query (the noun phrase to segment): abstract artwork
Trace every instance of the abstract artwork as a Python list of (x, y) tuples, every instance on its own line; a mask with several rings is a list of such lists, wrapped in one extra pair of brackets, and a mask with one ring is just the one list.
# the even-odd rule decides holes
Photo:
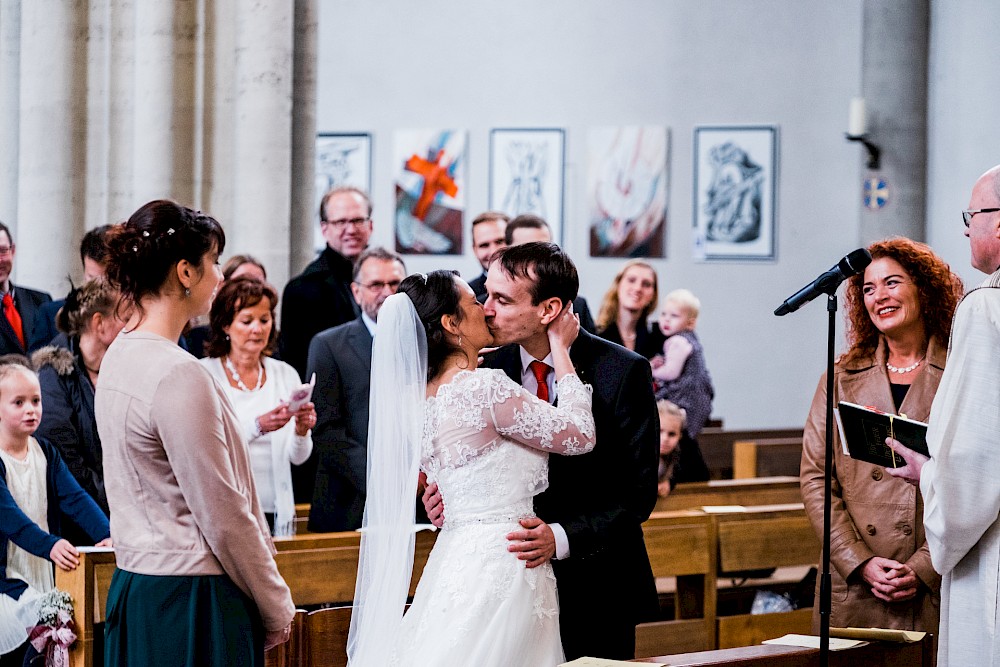
[(503, 211), (511, 217), (526, 213), (534, 214), (546, 220), (552, 231), (553, 239), (559, 242), (561, 238), (563, 215), (564, 133), (562, 129), (496, 129), (491, 132), (490, 169), (490, 209)]
[[(370, 194), (371, 180), (371, 135), (364, 133), (347, 134), (343, 133), (322, 133), (317, 136), (315, 156), (315, 196), (314, 209), (318, 218), (319, 206), (323, 196), (332, 188), (344, 185), (355, 186)], [(318, 252), (326, 246), (319, 224), (315, 225), (314, 245)]]
[(732, 260), (771, 259), (775, 257), (775, 202), (777, 155), (777, 128), (773, 126), (737, 126), (733, 127), (703, 127), (695, 129), (694, 152), (695, 165), (694, 194), (694, 254), (696, 259), (728, 259)]
[(590, 256), (595, 257), (637, 257), (664, 258), (664, 240), (667, 216), (668, 166), (668, 130), (661, 126), (592, 127), (587, 134), (588, 164), (586, 193), (590, 231)]
[(461, 254), (465, 205), (467, 133), (463, 130), (401, 130), (394, 133), (393, 161), (395, 174), (395, 243), (397, 252), (412, 254)]

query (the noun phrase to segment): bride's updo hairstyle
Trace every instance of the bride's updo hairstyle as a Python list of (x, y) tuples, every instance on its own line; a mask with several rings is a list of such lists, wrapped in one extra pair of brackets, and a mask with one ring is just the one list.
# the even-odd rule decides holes
[(142, 298), (159, 296), (168, 281), (169, 274), (179, 261), (185, 260), (195, 266), (200, 266), (204, 255), (213, 250), (223, 253), (225, 243), (225, 234), (220, 225), (213, 217), (168, 200), (153, 200), (135, 211), (127, 221), (111, 228), (107, 234), (107, 278), (111, 285), (120, 291), (122, 300), (121, 306), (134, 306), (140, 309)]
[(409, 297), (425, 329), (427, 345), (428, 381), (438, 375), (445, 360), (451, 355), (462, 350), (454, 343), (449, 341), (449, 335), (444, 329), (441, 322), (442, 316), (451, 315), (461, 322), (460, 298), (455, 279), (458, 275), (457, 271), (439, 270), (426, 274), (413, 274), (405, 278), (400, 285), (399, 292), (404, 293)]

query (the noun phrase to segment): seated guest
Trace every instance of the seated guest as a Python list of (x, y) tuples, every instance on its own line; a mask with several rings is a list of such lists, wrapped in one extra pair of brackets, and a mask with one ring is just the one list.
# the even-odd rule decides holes
[(644, 260), (632, 259), (625, 263), (615, 277), (602, 302), (597, 319), (597, 334), (607, 340), (623, 346), (649, 359), (659, 353), (663, 340), (656, 326), (651, 329), (647, 319), (656, 307), (658, 299), (658, 287), (657, 274), (651, 265)]
[[(546, 221), (537, 215), (529, 214), (520, 214), (508, 223), (505, 229), (505, 240), (507, 246), (511, 246), (534, 241), (553, 243), (551, 229)], [(579, 319), (581, 327), (591, 333), (595, 333), (595, 324), (585, 297), (577, 296), (573, 302), (573, 308)]]
[(362, 252), (355, 265), (352, 286), (354, 297), (362, 307), (362, 316), (354, 321), (328, 329), (314, 336), (309, 348), (306, 374), (318, 376), (314, 398), (318, 419), (315, 434), (317, 467), (309, 521), (309, 531), (320, 532), (354, 530), (361, 526), (366, 494), (367, 454), (370, 382), (373, 338), (379, 311), (384, 301), (397, 291), (406, 274), (405, 267), (399, 255), (380, 247), (373, 247)]
[[(266, 269), (260, 261), (249, 255), (239, 254), (231, 257), (223, 264), (222, 271), (224, 281), (243, 276), (255, 278), (266, 283)], [(205, 318), (195, 318), (185, 332), (180, 342), (181, 346), (197, 358), (205, 358), (205, 343), (211, 331)]]
[(672, 402), (662, 399), (657, 401), (660, 426), (660, 460), (658, 468), (658, 496), (667, 497), (675, 485), (674, 476), (680, 462), (681, 452), (679, 447), (684, 430), (686, 416), (684, 410)]
[[(862, 274), (849, 278), (845, 294), (849, 349), (836, 362), (833, 400), (871, 406), (891, 414), (905, 414), (910, 418), (926, 422), (943, 372), (953, 313), (963, 293), (961, 281), (928, 246), (901, 237), (870, 244), (872, 261)], [(940, 576), (933, 569), (924, 531), (922, 499), (918, 488), (884, 473), (882, 468), (845, 455), (835, 427), (833, 449), (831, 539), (832, 610), (829, 624), (838, 627), (878, 627), (938, 633)], [(822, 538), (824, 525), (826, 377), (819, 381), (805, 427), (801, 468), (801, 489), (806, 511), (818, 535)], [(813, 615), (814, 630), (819, 627), (818, 604)]]
[[(80, 256), (83, 269), (83, 278), (84, 282), (104, 276), (107, 251), (105, 240), (106, 232), (112, 225), (103, 225), (90, 230), (83, 236), (80, 246)], [(65, 299), (60, 299), (43, 304), (39, 309), (32, 340), (29, 345), (31, 350), (36, 350), (45, 345), (55, 344), (65, 348), (66, 344), (65, 336), (61, 336), (56, 323), (58, 310), (65, 304)]]
[[(119, 295), (102, 277), (89, 281), (71, 291), (58, 315), (57, 325), (66, 335), (66, 347), (47, 346), (33, 353), (33, 362), (38, 371), (44, 409), (37, 435), (49, 441), (58, 449), (70, 472), (81, 486), (96, 502), (105, 514), (109, 512), (104, 482), (102, 449), (94, 413), (94, 393), (105, 352), (125, 324), (116, 314)], [(87, 544), (82, 536), (67, 536), (76, 544)]]
[(475, 218), (472, 223), (472, 243), (473, 251), (482, 268), (482, 273), (468, 283), (475, 293), (477, 300), (481, 303), (485, 302), (487, 295), (485, 284), (489, 261), (495, 251), (506, 246), (505, 229), (510, 217), (500, 211), (486, 211)]
[(295, 513), (290, 465), (305, 462), (312, 450), (311, 429), (317, 418), (312, 402), (307, 403), (294, 413), (289, 410), (288, 399), (301, 382), (293, 367), (267, 356), (276, 343), (277, 333), (274, 324), (274, 313), (278, 300), (276, 291), (269, 284), (243, 276), (224, 283), (212, 303), (207, 351), (210, 357), (200, 360), (224, 389), (232, 404), (249, 446), (250, 457), (260, 503), (274, 535), (285, 536), (293, 534)]
[(23, 355), (44, 344), (36, 341), (35, 329), (39, 320), (39, 309), (46, 303), (51, 301), (51, 296), (47, 293), (30, 289), (22, 286), (15, 286), (10, 279), (12, 271), (16, 248), (8, 227), (0, 221), (0, 312), (0, 355), (14, 353)]

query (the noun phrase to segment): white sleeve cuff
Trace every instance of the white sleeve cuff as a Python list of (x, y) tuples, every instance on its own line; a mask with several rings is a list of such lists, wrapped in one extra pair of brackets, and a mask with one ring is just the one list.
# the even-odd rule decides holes
[(570, 552), (567, 534), (562, 526), (556, 522), (548, 524), (554, 535), (556, 549), (555, 560), (562, 560), (570, 557)]

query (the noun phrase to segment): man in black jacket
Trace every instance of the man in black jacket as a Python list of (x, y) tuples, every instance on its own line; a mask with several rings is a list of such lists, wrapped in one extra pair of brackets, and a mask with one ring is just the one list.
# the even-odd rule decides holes
[[(285, 287), (281, 301), (281, 328), (279, 336), (279, 351), (281, 359), (293, 366), (304, 380), (310, 343), (314, 335), (329, 328), (354, 320), (361, 313), (351, 291), (353, 262), (367, 246), (372, 232), (371, 205), (368, 195), (360, 189), (349, 186), (339, 186), (323, 196), (320, 207), (320, 224), (327, 246), (316, 260), (309, 264), (301, 274), (291, 279)], [(292, 469), (295, 502), (304, 503), (312, 500), (317, 458), (314, 454), (303, 464)]]
[[(634, 658), (634, 625), (655, 618), (659, 604), (641, 527), (656, 503), (659, 425), (648, 361), (636, 354), (581, 330), (569, 353), (580, 379), (593, 387), (593, 412), (596, 428), (596, 445), (592, 453), (570, 457), (549, 457), (549, 489), (535, 498), (536, 518), (521, 520), (523, 530), (509, 534), (510, 548), (532, 568), (551, 559), (559, 586), (561, 638), (568, 660), (583, 656), (619, 659)], [(544, 362), (551, 355), (545, 328), (577, 294), (578, 275), (570, 259), (553, 243), (532, 242), (499, 250), (488, 268), (486, 318), (496, 344), (505, 346), (486, 359), (485, 365), (503, 370), (526, 389), (535, 393), (540, 382), (528, 368), (532, 359)], [(424, 497), (429, 517), (438, 524), (443, 507), (433, 484)], [(558, 399), (552, 371), (545, 380), (551, 400)]]
[(47, 293), (30, 289), (22, 286), (15, 286), (10, 279), (16, 248), (9, 229), (4, 223), (0, 222), (0, 355), (12, 353), (25, 354), (30, 351), (39, 309), (44, 304), (51, 301), (51, 296)]

